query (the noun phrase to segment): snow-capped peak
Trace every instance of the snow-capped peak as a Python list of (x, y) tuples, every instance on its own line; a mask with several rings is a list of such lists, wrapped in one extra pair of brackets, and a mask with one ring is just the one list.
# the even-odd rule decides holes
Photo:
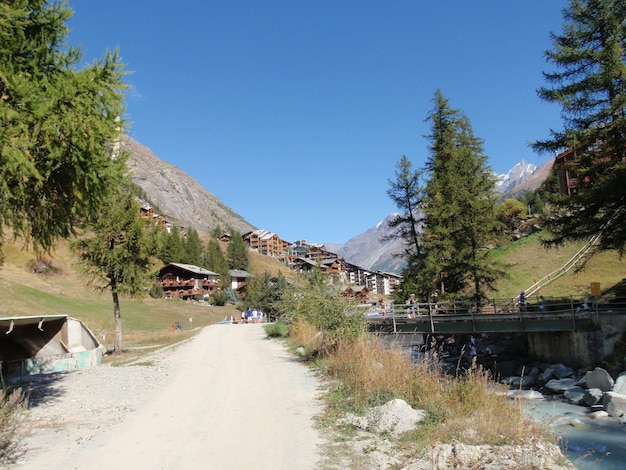
[(496, 175), (498, 182), (496, 188), (498, 191), (504, 193), (513, 186), (518, 185), (531, 177), (537, 168), (535, 165), (530, 163), (525, 160), (522, 160), (514, 166), (507, 174)]

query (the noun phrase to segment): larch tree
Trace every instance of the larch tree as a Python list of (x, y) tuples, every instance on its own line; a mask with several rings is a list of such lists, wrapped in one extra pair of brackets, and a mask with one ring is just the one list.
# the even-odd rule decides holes
[(417, 281), (423, 259), (423, 251), (421, 243), (421, 214), (420, 209), (424, 189), (420, 186), (421, 170), (414, 170), (411, 162), (404, 154), (396, 165), (395, 180), (388, 180), (389, 188), (386, 193), (400, 211), (387, 223), (392, 230), (391, 234), (384, 237), (383, 241), (399, 239), (403, 242), (403, 256), (407, 263), (403, 273), (404, 282), (401, 294), (403, 298), (397, 300), (404, 301), (412, 293), (423, 294), (421, 287)]
[(133, 195), (127, 191), (121, 191), (118, 198), (112, 198), (109, 203), (101, 207), (100, 217), (90, 225), (90, 229), (83, 237), (73, 241), (70, 246), (78, 255), (83, 267), (83, 271), (89, 279), (90, 285), (100, 290), (110, 290), (113, 299), (115, 331), (114, 354), (122, 354), (122, 331), (120, 295), (138, 296), (143, 295), (145, 288), (151, 284), (152, 280), (149, 273), (153, 265), (152, 260), (155, 244), (152, 232), (147, 229), (145, 221), (140, 218), (140, 208)]
[(482, 140), (475, 136), (468, 118), (458, 110), (451, 108), (439, 89), (433, 99), (434, 107), (427, 119), (431, 125), (429, 156), (426, 166), (426, 184), (422, 206), (424, 217), (423, 248), (425, 253), (421, 276), (426, 285), (442, 294), (448, 293), (470, 298), (478, 304), (493, 287), (494, 281), (504, 273), (490, 258), (488, 248), (499, 239), (502, 231), (501, 224), (496, 220), (495, 209), (497, 198), (495, 192), (496, 178), (488, 164), (482, 148)]
[(72, 13), (65, 2), (38, 0), (18, 0), (0, 3), (0, 228), (0, 243), (7, 228), (39, 252), (49, 250), (57, 239), (72, 236), (81, 223), (100, 216), (100, 208), (119, 185), (126, 171), (124, 155), (116, 155), (116, 144), (123, 127), (124, 98), (123, 67), (116, 53), (110, 54), (90, 65), (79, 68), (82, 61), (82, 51), (64, 42), (68, 32), (66, 24)]
[(572, 196), (559, 195), (552, 198), (551, 212), (544, 222), (551, 235), (545, 242), (550, 245), (557, 245), (569, 240), (584, 240), (600, 233), (599, 245), (601, 249), (617, 249), (623, 255), (626, 239), (626, 139), (626, 67), (624, 62), (626, 47), (626, 0), (572, 0), (563, 11), (563, 30), (561, 34), (551, 34), (553, 49), (545, 52), (545, 56), (552, 69), (544, 74), (546, 85), (538, 90), (539, 97), (546, 102), (559, 104), (564, 128), (560, 131), (550, 130), (550, 138), (533, 144), (535, 150), (555, 152), (569, 148), (575, 150), (575, 160), (571, 168), (576, 173), (577, 185)]

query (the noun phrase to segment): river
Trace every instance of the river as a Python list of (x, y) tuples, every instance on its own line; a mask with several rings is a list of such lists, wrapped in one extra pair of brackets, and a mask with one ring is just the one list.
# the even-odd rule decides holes
[(530, 400), (526, 402), (524, 409), (527, 415), (549, 425), (566, 457), (579, 469), (588, 470), (621, 470), (626, 468), (626, 424), (622, 424), (614, 418), (607, 418), (593, 419), (589, 418), (589, 408), (569, 404), (556, 399), (546, 398), (542, 400)]

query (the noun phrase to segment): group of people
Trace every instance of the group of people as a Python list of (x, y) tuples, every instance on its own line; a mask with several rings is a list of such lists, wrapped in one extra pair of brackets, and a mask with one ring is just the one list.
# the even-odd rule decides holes
[(241, 321), (244, 323), (262, 323), (266, 321), (266, 315), (260, 310), (249, 308), (241, 312)]

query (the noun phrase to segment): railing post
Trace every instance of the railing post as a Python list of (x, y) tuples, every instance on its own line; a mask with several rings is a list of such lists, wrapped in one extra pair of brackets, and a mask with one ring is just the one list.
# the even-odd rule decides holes
[(434, 327), (433, 314), (431, 309), (429, 307), (429, 317), (431, 329), (431, 333), (434, 334)]

